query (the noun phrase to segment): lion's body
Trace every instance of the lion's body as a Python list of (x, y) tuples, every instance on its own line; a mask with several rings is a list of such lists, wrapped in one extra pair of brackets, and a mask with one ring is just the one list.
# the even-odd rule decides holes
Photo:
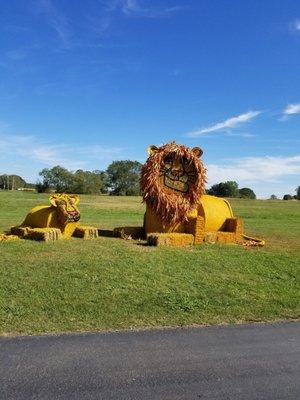
[(146, 234), (158, 232), (161, 233), (189, 233), (190, 231), (189, 227), (190, 221), (198, 217), (203, 218), (205, 232), (221, 231), (225, 226), (227, 218), (233, 218), (233, 214), (230, 205), (227, 200), (213, 196), (207, 195), (202, 195), (199, 200), (196, 208), (187, 215), (187, 220), (173, 224), (165, 224), (157, 214), (147, 204), (144, 222), (144, 226)]
[(196, 208), (188, 214), (186, 220), (172, 224), (165, 224), (157, 214), (153, 211), (151, 207), (147, 206), (144, 221), (144, 225), (145, 233), (149, 243), (157, 245), (164, 244), (168, 244), (174, 246), (181, 246), (185, 244), (200, 244), (205, 241), (209, 242), (238, 243), (242, 241), (243, 227), (242, 220), (234, 217), (230, 205), (227, 200), (213, 196), (203, 195), (200, 198)]
[(75, 230), (80, 224), (77, 222), (69, 222), (66, 224), (61, 224), (57, 217), (57, 208), (53, 206), (36, 206), (28, 213), (24, 221), (21, 225), (21, 227), (40, 228), (55, 228), (59, 229), (64, 237), (70, 237), (74, 234)]
[(99, 236), (97, 228), (80, 226), (79, 221), (80, 217), (80, 213), (77, 207), (79, 201), (79, 197), (75, 195), (58, 194), (50, 197), (51, 206), (37, 206), (30, 210), (22, 224), (11, 228), (11, 234), (24, 238), (39, 240), (54, 240), (62, 238), (69, 238), (73, 236), (81, 237), (86, 239)]

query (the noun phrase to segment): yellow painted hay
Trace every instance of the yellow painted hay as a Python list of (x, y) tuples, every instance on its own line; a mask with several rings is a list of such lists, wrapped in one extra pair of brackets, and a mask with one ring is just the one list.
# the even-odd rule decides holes
[[(203, 194), (206, 181), (206, 170), (199, 156), (186, 146), (176, 144), (174, 141), (158, 148), (150, 155), (142, 168), (141, 179), (141, 188), (144, 202), (153, 210), (155, 214), (159, 215), (163, 223), (174, 225), (185, 220), (187, 216), (197, 205), (199, 197)], [(178, 157), (185, 158), (189, 163), (193, 163), (195, 168), (195, 180), (194, 184), (190, 186), (190, 190), (186, 193), (178, 193), (165, 187), (161, 181), (161, 170), (163, 162), (166, 156), (174, 153)]]
[(195, 244), (194, 243), (194, 237), (192, 234), (174, 233), (153, 233), (148, 235), (147, 236), (147, 242), (149, 245), (156, 246), (166, 246), (181, 247), (191, 245)]
[(8, 241), (12, 241), (20, 239), (19, 238), (18, 236), (9, 234), (0, 234), (0, 242)]
[(98, 236), (98, 229), (93, 227), (84, 226), (80, 226), (76, 228), (74, 233), (73, 236), (85, 239), (90, 239), (99, 237)]

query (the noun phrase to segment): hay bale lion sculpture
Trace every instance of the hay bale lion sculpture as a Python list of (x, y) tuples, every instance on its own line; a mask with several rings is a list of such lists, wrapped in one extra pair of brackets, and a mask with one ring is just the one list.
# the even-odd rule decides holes
[(34, 207), (27, 215), (23, 223), (18, 226), (12, 227), (10, 233), (21, 238), (45, 241), (51, 241), (63, 238), (69, 238), (73, 236), (87, 239), (99, 237), (97, 228), (80, 226), (79, 223), (80, 217), (80, 213), (77, 206), (79, 202), (79, 195), (55, 194), (50, 196), (50, 206), (44, 205)]
[(146, 236), (148, 244), (157, 246), (162, 245), (180, 246), (204, 243), (202, 242), (242, 243), (244, 238), (243, 231), (243, 223), (242, 219), (234, 217), (231, 207), (227, 200), (213, 196), (205, 195), (204, 188), (206, 181), (206, 170), (201, 160), (202, 151), (199, 147), (191, 148), (171, 142), (160, 147), (149, 146), (148, 151), (149, 157), (142, 168), (141, 177), (141, 187), (143, 200), (146, 204), (146, 209), (143, 228), (128, 227), (122, 228), (115, 228), (114, 232), (115, 236), (128, 236), (135, 238), (142, 235)]

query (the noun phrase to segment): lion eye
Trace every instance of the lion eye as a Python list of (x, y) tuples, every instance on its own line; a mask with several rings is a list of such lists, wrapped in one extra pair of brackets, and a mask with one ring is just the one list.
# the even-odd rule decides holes
[(185, 157), (182, 158), (182, 162), (184, 165), (188, 165), (189, 164), (189, 160)]
[(164, 163), (168, 163), (166, 164), (172, 163), (173, 159), (174, 158), (170, 155), (168, 156), (166, 156), (164, 160)]

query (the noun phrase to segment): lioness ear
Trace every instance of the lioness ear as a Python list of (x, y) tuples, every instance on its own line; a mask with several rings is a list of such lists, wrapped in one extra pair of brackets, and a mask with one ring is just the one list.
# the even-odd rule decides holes
[(202, 149), (198, 147), (194, 147), (192, 150), (192, 153), (197, 157), (201, 157), (203, 153)]
[(49, 198), (49, 200), (52, 206), (53, 205), (55, 207), (57, 207), (57, 203), (58, 197), (57, 195), (51, 195)]
[(76, 205), (79, 203), (79, 196), (77, 195), (71, 195), (69, 196), (72, 201), (73, 204)]
[(147, 151), (149, 156), (153, 155), (158, 149), (158, 147), (154, 145), (150, 145), (149, 147), (148, 145)]

